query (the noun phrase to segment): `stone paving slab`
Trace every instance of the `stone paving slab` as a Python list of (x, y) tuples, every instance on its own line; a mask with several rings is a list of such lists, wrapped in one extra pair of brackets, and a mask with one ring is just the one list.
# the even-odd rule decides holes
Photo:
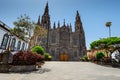
[(95, 63), (85, 62), (46, 62), (42, 67), (42, 68), (37, 71), (22, 73), (0, 73), (0, 80), (120, 80), (120, 69), (111, 67), (107, 67), (94, 64)]

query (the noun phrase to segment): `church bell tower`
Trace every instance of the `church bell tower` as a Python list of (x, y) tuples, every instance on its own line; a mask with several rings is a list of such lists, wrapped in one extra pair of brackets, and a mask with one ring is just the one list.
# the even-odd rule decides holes
[(49, 11), (48, 2), (47, 2), (44, 12), (44, 13), (42, 17), (41, 24), (45, 29), (49, 30), (50, 28), (50, 18)]

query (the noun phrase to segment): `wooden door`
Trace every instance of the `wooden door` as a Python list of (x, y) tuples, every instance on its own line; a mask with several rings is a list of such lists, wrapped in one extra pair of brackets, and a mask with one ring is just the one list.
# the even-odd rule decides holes
[(60, 54), (60, 61), (68, 61), (68, 54), (64, 53), (62, 54)]
[(68, 55), (66, 54), (64, 54), (64, 61), (68, 61)]
[(62, 54), (60, 54), (60, 61), (63, 61), (64, 59), (64, 55)]

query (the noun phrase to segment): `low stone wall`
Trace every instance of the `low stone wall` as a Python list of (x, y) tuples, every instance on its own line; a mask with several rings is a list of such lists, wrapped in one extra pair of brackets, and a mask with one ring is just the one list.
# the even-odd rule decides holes
[(0, 73), (8, 73), (9, 71), (9, 66), (4, 64), (2, 66), (0, 63)]
[(11, 65), (9, 69), (10, 72), (27, 72), (36, 70), (36, 65), (13, 65), (15, 66)]

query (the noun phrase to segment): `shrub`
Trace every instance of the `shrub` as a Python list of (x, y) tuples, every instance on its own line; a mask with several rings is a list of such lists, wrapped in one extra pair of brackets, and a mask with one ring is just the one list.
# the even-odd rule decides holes
[(21, 51), (17, 52), (17, 53), (13, 55), (13, 60), (12, 64), (15, 65), (33, 65), (37, 63), (35, 62), (39, 62), (43, 60), (44, 58), (39, 54), (33, 54), (32, 52), (28, 51)]
[(35, 52), (39, 54), (44, 55), (45, 52), (43, 48), (41, 47), (43, 46), (35, 46), (32, 48), (32, 52)]
[(97, 61), (95, 57), (92, 57), (91, 60), (92, 62), (96, 62)]
[(45, 60), (49, 61), (53, 58), (52, 57), (49, 53), (45, 53), (44, 56)]
[(84, 61), (89, 61), (88, 58), (88, 56), (86, 55), (84, 56), (79, 60)]
[(111, 58), (109, 57), (102, 57), (101, 62), (106, 63), (104, 64), (108, 63), (111, 63)]
[(96, 56), (97, 61), (98, 61), (104, 57), (104, 53), (100, 52), (98, 52), (97, 51)]

